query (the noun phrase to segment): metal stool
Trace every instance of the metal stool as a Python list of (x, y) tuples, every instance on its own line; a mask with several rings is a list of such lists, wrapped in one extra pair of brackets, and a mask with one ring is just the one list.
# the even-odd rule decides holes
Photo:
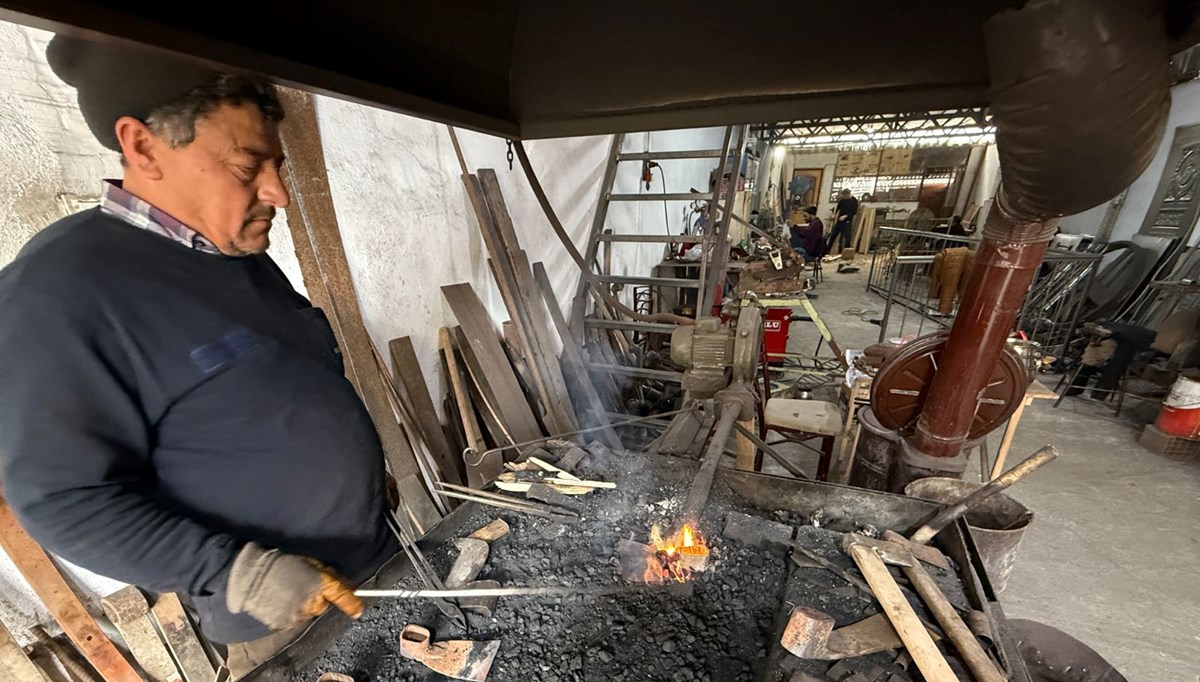
[(839, 405), (825, 401), (773, 398), (766, 402), (763, 419), (763, 438), (768, 430), (774, 430), (782, 434), (787, 441), (796, 442), (818, 438), (822, 438), (821, 454), (816, 475), (817, 480), (826, 480), (832, 458), (835, 438), (841, 432), (843, 419)]

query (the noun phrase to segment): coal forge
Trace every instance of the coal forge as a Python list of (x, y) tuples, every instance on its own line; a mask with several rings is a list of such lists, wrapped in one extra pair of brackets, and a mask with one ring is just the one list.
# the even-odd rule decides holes
[[(479, 580), (493, 580), (504, 586), (571, 586), (588, 594), (502, 596), (489, 617), (467, 609), (468, 629), (460, 630), (429, 600), (382, 598), (307, 666), (292, 665), (290, 679), (313, 680), (326, 671), (350, 675), (356, 682), (382, 682), (448, 679), (400, 653), (397, 640), (406, 626), (415, 625), (431, 630), (433, 640), (500, 641), (487, 680), (500, 681), (712, 680), (718, 682), (791, 680), (799, 671), (821, 679), (834, 664), (852, 672), (893, 674), (895, 680), (919, 679), (914, 667), (910, 678), (902, 647), (844, 661), (799, 658), (780, 647), (780, 639), (794, 606), (805, 606), (830, 616), (840, 626), (881, 613), (878, 603), (828, 568), (812, 560), (813, 555), (850, 574), (854, 565), (841, 549), (842, 531), (864, 530), (863, 524), (832, 509), (811, 514), (778, 508), (784, 501), (754, 504), (731, 487), (732, 471), (717, 477), (702, 513), (692, 525), (681, 521), (682, 501), (696, 477), (697, 461), (610, 449), (594, 443), (574, 472), (585, 479), (615, 482), (617, 487), (570, 498), (579, 520), (571, 523), (471, 504), (451, 517), (461, 521), (449, 540), (425, 548), (427, 557), (444, 577), (459, 551), (453, 542), (502, 517), (510, 526), (508, 534), (494, 542)], [(948, 596), (965, 613), (974, 609), (953, 571), (930, 569)], [(413, 590), (425, 587), (410, 574), (395, 586)], [(790, 485), (804, 482), (740, 473), (753, 479)], [(914, 593), (909, 600), (926, 621), (934, 622)], [(804, 547), (804, 554), (791, 549), (796, 541)]]

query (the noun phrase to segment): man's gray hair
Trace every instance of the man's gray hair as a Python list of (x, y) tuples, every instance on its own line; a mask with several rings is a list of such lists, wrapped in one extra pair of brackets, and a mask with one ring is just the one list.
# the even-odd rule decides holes
[(194, 141), (196, 122), (209, 114), (222, 104), (240, 105), (253, 104), (267, 121), (278, 122), (283, 119), (284, 112), (274, 85), (259, 77), (234, 74), (222, 74), (211, 82), (196, 88), (176, 100), (153, 108), (147, 117), (146, 122), (151, 131), (173, 148), (183, 147)]

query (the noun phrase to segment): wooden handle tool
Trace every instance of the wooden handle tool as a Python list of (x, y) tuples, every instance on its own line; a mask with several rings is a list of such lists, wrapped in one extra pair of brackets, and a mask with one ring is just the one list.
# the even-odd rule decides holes
[(883, 561), (876, 553), (874, 549), (855, 542), (852, 535), (846, 535), (843, 547), (855, 562), (924, 678), (928, 682), (958, 682), (958, 678), (951, 669), (915, 612), (902, 593)]
[(973, 509), (985, 500), (1009, 487), (1034, 471), (1057, 458), (1059, 453), (1052, 445), (1046, 445), (1031, 456), (997, 478), (955, 502), (948, 504), (932, 518), (911, 534), (909, 540), (921, 544), (925, 544), (944, 528)]

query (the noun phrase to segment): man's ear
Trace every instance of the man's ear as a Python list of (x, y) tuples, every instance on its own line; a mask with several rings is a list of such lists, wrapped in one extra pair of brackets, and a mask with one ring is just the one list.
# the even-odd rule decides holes
[(131, 116), (122, 116), (114, 124), (116, 137), (119, 143), (124, 157), (129, 167), (136, 169), (147, 179), (156, 180), (161, 178), (162, 174), (156, 155), (159, 141), (144, 122)]

